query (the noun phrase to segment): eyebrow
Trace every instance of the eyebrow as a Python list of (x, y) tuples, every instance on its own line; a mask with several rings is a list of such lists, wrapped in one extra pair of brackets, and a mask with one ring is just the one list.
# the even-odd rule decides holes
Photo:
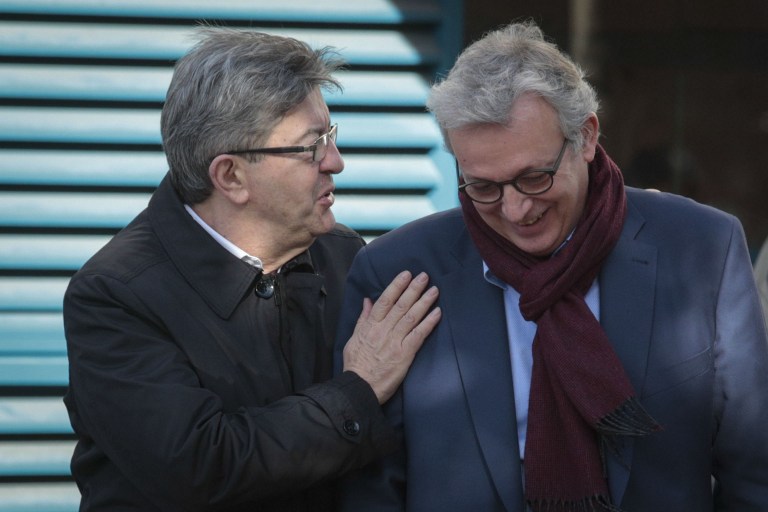
[[(498, 181), (486, 178), (479, 178), (475, 176), (467, 176), (462, 168), (457, 164), (457, 171), (468, 181), (474, 182), (478, 181), (498, 183)], [(548, 167), (544, 167), (526, 166), (518, 171), (513, 173), (511, 177), (505, 179), (514, 179), (526, 172), (532, 170), (540, 170)]]
[[(540, 166), (528, 165), (513, 174), (513, 175), (510, 179), (515, 179), (527, 171), (544, 171), (552, 169), (557, 161), (559, 156), (559, 154), (550, 163)], [(479, 178), (475, 177), (468, 180), (473, 182), (477, 181), (499, 183), (496, 181), (485, 178)], [(456, 159), (456, 165), (457, 173), (466, 179), (466, 175)]]

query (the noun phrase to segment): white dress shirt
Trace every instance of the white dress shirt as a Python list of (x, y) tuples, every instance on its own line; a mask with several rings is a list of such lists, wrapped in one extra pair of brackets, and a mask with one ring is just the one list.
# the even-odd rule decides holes
[(184, 204), (185, 209), (202, 228), (207, 232), (221, 245), (235, 256), (253, 266), (263, 270), (263, 262), (257, 257), (251, 255), (241, 249), (217, 232), (210, 226), (188, 205)]

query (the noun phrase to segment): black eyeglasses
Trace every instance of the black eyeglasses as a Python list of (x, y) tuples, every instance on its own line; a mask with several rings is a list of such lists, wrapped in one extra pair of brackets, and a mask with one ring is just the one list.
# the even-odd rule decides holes
[(503, 196), (504, 186), (511, 185), (519, 192), (526, 195), (537, 195), (545, 193), (553, 186), (554, 176), (558, 170), (567, 146), (568, 139), (565, 139), (556, 160), (551, 168), (539, 169), (530, 169), (523, 172), (513, 179), (501, 182), (486, 180), (479, 180), (460, 185), (458, 190), (463, 192), (474, 202), (485, 204), (489, 204), (499, 201)]
[(329, 131), (317, 138), (311, 145), (303, 146), (274, 147), (240, 150), (226, 151), (225, 154), (235, 154), (256, 153), (275, 154), (312, 152), (312, 161), (319, 162), (326, 156), (328, 147), (330, 142), (335, 143), (337, 136), (337, 123), (330, 127)]

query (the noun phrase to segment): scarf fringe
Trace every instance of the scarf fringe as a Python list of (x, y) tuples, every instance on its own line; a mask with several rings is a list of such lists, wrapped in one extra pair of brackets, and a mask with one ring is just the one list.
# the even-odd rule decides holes
[(633, 396), (616, 409), (604, 417), (599, 420), (595, 428), (601, 434), (607, 436), (644, 436), (661, 430), (661, 427)]
[(528, 505), (533, 512), (623, 512), (621, 509), (613, 505), (608, 497), (600, 495), (588, 497), (578, 501), (554, 500), (541, 499), (535, 500), (528, 500)]

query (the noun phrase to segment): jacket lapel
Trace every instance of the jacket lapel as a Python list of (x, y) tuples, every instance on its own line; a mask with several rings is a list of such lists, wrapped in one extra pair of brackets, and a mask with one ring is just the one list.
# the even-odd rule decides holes
[[(626, 220), (618, 243), (607, 259), (600, 274), (600, 320), (638, 395), (642, 392), (646, 371), (646, 365), (651, 337), (656, 277), (656, 247), (637, 241), (636, 237), (645, 221), (639, 213), (629, 202)], [(607, 459), (610, 491), (615, 504), (619, 504), (626, 488), (631, 468), (633, 442), (631, 438), (624, 438), (620, 447), (619, 458), (610, 453)]]
[(514, 511), (522, 510), (523, 496), (520, 457), (518, 446), (511, 368), (502, 291), (484, 280), (482, 261), (464, 230), (455, 253), (462, 267), (441, 279), (440, 292), (445, 309), (444, 320), (448, 322), (464, 389), (478, 441), (495, 486), (507, 510)]

